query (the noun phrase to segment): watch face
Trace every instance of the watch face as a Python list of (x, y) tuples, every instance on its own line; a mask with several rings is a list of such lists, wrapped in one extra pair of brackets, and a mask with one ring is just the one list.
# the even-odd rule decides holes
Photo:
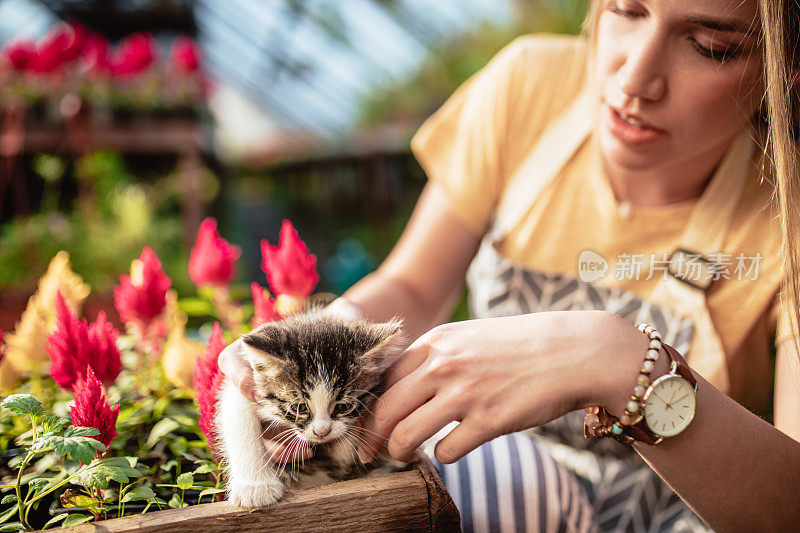
[(644, 414), (645, 421), (652, 431), (663, 437), (667, 437), (676, 435), (685, 429), (691, 421), (695, 412), (695, 394), (693, 386), (687, 381), (681, 377), (673, 375), (665, 375), (654, 381), (648, 395), (645, 399)]

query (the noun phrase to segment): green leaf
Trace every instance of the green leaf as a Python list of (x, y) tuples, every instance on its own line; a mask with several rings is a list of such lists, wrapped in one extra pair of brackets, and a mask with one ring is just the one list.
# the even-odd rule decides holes
[(80, 513), (72, 513), (67, 517), (62, 524), (62, 528), (67, 528), (71, 527), (87, 522), (94, 517), (91, 515), (84, 515)]
[(52, 447), (57, 454), (62, 456), (68, 454), (75, 460), (85, 464), (90, 463), (98, 451), (102, 452), (106, 450), (104, 445), (92, 437), (99, 434), (99, 430), (94, 428), (80, 427), (70, 427), (61, 435), (50, 433), (44, 435), (35, 442), (34, 449), (41, 449)]
[(92, 488), (107, 489), (110, 479), (122, 484), (127, 483), (132, 479), (137, 479), (143, 474), (137, 469), (132, 467), (128, 458), (122, 457), (116, 457), (96, 460), (86, 466), (76, 474), (76, 482), (88, 489)]
[(43, 420), (42, 425), (43, 431), (46, 435), (46, 433), (52, 433), (61, 435), (70, 425), (70, 421), (53, 415), (49, 415)]
[(76, 507), (90, 509), (95, 509), (101, 502), (96, 498), (68, 490), (62, 495), (61, 500), (62, 505), (67, 508)]
[(18, 509), (19, 505), (15, 503), (12, 507), (8, 509), (0, 515), (0, 524), (7, 521), (17, 514)]
[(160, 466), (161, 469), (166, 471), (168, 472), (179, 465), (179, 463), (176, 459), (172, 459), (165, 463), (166, 464)]
[(28, 394), (14, 394), (5, 398), (0, 405), (4, 408), (10, 411), (18, 414), (27, 415), (34, 417), (38, 416), (44, 413), (41, 403), (33, 396)]
[(179, 423), (169, 418), (160, 419), (156, 424), (154, 424), (146, 442), (147, 449), (151, 448), (166, 435), (180, 427)]
[(11, 532), (24, 531), (25, 527), (19, 522), (13, 522), (15, 523), (10, 523), (0, 527), (0, 532)]
[(189, 489), (194, 483), (194, 479), (192, 473), (184, 473), (177, 477), (176, 482), (179, 488), (183, 490)]
[[(38, 490), (45, 486), (49, 484), (51, 480), (50, 478), (36, 478), (29, 481), (28, 484), (29, 487), (34, 490)], [(4, 503), (6, 502), (1, 502)]]
[(0, 501), (0, 505), (3, 505), (11, 503), (17, 502), (17, 498), (16, 494), (8, 494)]
[(178, 300), (178, 306), (179, 310), (189, 316), (214, 316), (214, 309), (213, 304), (209, 301), (196, 298), (183, 298)]
[(123, 503), (134, 501), (149, 501), (155, 497), (155, 493), (153, 491), (151, 487), (144, 485), (136, 488), (126, 493), (122, 500)]
[(207, 495), (211, 495), (225, 492), (225, 488), (208, 488), (200, 492), (199, 497), (200, 498)]
[(41, 529), (45, 529), (55, 524), (60, 521), (65, 519), (69, 514), (70, 513), (62, 513), (57, 515), (52, 518), (46, 523), (44, 525)]
[(197, 475), (202, 474), (210, 473), (218, 470), (218, 465), (212, 462), (205, 462), (192, 472)]
[(172, 498), (169, 500), (168, 505), (171, 508), (175, 508), (186, 507), (189, 505), (184, 502), (183, 502), (178, 494), (173, 494)]

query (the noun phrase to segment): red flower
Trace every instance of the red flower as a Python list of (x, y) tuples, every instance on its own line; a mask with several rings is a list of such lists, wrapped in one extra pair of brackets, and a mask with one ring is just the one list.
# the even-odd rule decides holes
[(90, 34), (81, 54), (81, 67), (84, 72), (91, 76), (101, 76), (110, 73), (109, 52), (109, 48), (108, 41), (101, 36), (94, 34)]
[(149, 325), (152, 320), (160, 315), (166, 305), (166, 294), (172, 284), (171, 279), (166, 275), (158, 258), (151, 248), (146, 246), (138, 259), (133, 261), (131, 267), (131, 275), (121, 275), (119, 285), (114, 288), (114, 299), (116, 308), (124, 322), (133, 322), (145, 326)]
[(213, 218), (207, 218), (202, 223), (199, 229), (194, 247), (192, 249), (188, 265), (189, 276), (196, 285), (206, 285), (227, 286), (235, 276), (236, 270), (236, 262), (241, 254), (240, 248), (232, 245), (218, 234), (217, 223)]
[(197, 358), (193, 371), (193, 383), (200, 412), (199, 423), (200, 427), (206, 436), (209, 446), (216, 457), (215, 445), (216, 437), (214, 425), (215, 408), (220, 388), (225, 376), (218, 368), (218, 356), (225, 347), (226, 343), (219, 323), (215, 322), (205, 354)]
[(198, 47), (194, 40), (186, 37), (177, 37), (173, 43), (170, 55), (170, 64), (174, 67), (177, 72), (184, 74), (191, 74), (196, 73), (199, 67), (199, 52)]
[[(120, 407), (119, 403), (112, 407), (106, 402), (105, 394), (101, 383), (97, 378), (91, 367), (87, 366), (84, 373), (79, 376), (73, 388), (74, 398), (74, 404), (70, 411), (72, 425), (76, 427), (92, 427), (98, 429), (101, 433), (93, 437), (107, 447), (117, 435), (115, 427)], [(103, 452), (98, 452), (97, 457), (103, 456)]]
[(0, 332), (0, 364), (5, 356), (7, 348), (7, 345), (4, 344), (2, 339), (3, 333), (1, 329)]
[(116, 344), (119, 333), (107, 320), (103, 312), (99, 313), (96, 322), (89, 324), (86, 319), (79, 320), (76, 313), (71, 310), (59, 291), (55, 301), (56, 319), (57, 329), (48, 336), (45, 349), (51, 360), (50, 374), (58, 386), (64, 390), (70, 391), (79, 377), (79, 373), (84, 372), (88, 364), (101, 380), (108, 385), (113, 383), (121, 371), (121, 359)]
[(152, 65), (156, 58), (156, 45), (153, 35), (142, 33), (132, 35), (120, 43), (120, 47), (111, 62), (111, 71), (115, 76), (123, 78), (131, 78), (145, 71)]
[(281, 318), (277, 312), (275, 306), (275, 300), (271, 298), (266, 290), (261, 287), (258, 283), (254, 282), (251, 285), (254, 308), (254, 315), (252, 319), (252, 327), (255, 328), (264, 323), (273, 321)]
[(275, 247), (271, 246), (267, 240), (261, 240), (261, 246), (263, 259), (262, 269), (267, 276), (272, 292), (278, 295), (286, 294), (300, 300), (307, 298), (313, 290), (319, 279), (316, 269), (316, 255), (309, 254), (306, 244), (300, 239), (290, 220), (284, 220), (281, 229), (279, 245)]
[(15, 40), (8, 43), (2, 50), (2, 54), (14, 70), (19, 71), (24, 71), (28, 66), (30, 62), (36, 53), (36, 45), (33, 41), (27, 40)]

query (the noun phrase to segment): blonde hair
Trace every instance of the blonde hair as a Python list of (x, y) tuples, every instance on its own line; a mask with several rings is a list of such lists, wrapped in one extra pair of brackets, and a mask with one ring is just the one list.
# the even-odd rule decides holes
[[(800, 138), (800, 0), (758, 0), (763, 48), (764, 104), (754, 118), (755, 125), (759, 128), (766, 142), (764, 148), (770, 168), (766, 172), (773, 177), (774, 193), (779, 208), (782, 237), (781, 249), (783, 284), (780, 296), (782, 305), (789, 313), (795, 346), (800, 353), (800, 251), (800, 154), (798, 142)], [(595, 29), (602, 7), (602, 0), (591, 0), (581, 31), (588, 37), (590, 50), (593, 54)]]

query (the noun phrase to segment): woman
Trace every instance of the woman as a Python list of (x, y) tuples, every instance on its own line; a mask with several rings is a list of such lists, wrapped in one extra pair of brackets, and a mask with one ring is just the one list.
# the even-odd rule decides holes
[[(376, 436), (359, 451), (365, 461), (388, 436), (388, 453), (401, 460), (452, 421), (461, 422), (435, 445), (435, 455), (468, 530), (699, 530), (704, 523), (717, 530), (783, 529), (798, 522), (800, 507), (794, 488), (800, 486), (800, 362), (793, 306), (777, 305), (782, 280), (777, 236), (782, 228), (791, 276), (785, 290), (796, 303), (796, 233), (788, 206), (796, 203), (796, 110), (787, 105), (787, 91), (796, 95), (800, 56), (798, 3), (748, 0), (606, 0), (592, 3), (584, 38), (542, 36), (517, 39), (460, 89), (417, 133), (411, 147), (431, 179), (399, 243), (381, 267), (332, 304), (330, 311), (378, 320), (402, 314), (412, 343), (389, 372), (389, 387), (364, 425)], [(688, 379), (697, 381), (695, 416), (684, 430), (654, 446), (637, 441), (627, 448), (610, 439), (584, 439), (584, 407), (600, 407), (622, 421), (650, 341), (634, 324), (648, 321), (689, 363)], [(433, 327), (448, 318), (466, 276), (475, 320)], [(232, 350), (224, 352), (221, 367), (247, 390), (246, 374)], [(761, 420), (773, 383), (776, 428)], [(661, 353), (649, 381), (668, 373), (668, 353)], [(774, 180), (781, 203), (781, 227), (770, 209)], [(778, 344), (774, 381), (770, 372), (769, 347)], [(766, 91), (770, 113), (761, 100)]]

